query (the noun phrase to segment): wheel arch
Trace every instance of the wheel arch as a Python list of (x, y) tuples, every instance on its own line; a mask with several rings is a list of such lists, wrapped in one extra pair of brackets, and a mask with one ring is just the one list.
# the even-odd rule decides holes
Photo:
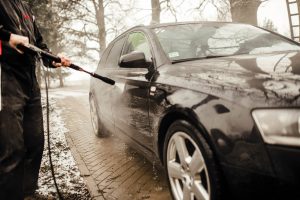
[(214, 155), (216, 152), (216, 150), (210, 137), (205, 127), (201, 122), (197, 115), (196, 114), (192, 109), (186, 108), (180, 108), (176, 107), (178, 108), (173, 109), (165, 114), (163, 118), (160, 120), (158, 132), (157, 141), (158, 155), (161, 162), (163, 165), (163, 150), (164, 142), (168, 128), (172, 125), (171, 124), (178, 120), (185, 120), (187, 121), (197, 128), (202, 135), (210, 146), (213, 151)]

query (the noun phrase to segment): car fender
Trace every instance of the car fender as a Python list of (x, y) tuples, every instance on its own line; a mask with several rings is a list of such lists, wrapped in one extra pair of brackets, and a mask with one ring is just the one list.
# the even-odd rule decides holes
[(208, 95), (200, 92), (178, 87), (171, 87), (161, 84), (157, 85), (156, 95), (151, 97), (150, 101), (150, 121), (153, 127), (154, 131), (154, 151), (159, 158), (162, 159), (162, 153), (161, 149), (163, 145), (165, 135), (167, 131), (169, 126), (175, 121), (181, 119), (187, 120), (189, 122), (199, 129), (199, 130), (207, 141), (211, 146), (214, 151), (215, 149), (206, 130), (204, 123), (202, 123), (202, 118), (199, 114), (195, 112), (196, 108), (199, 106), (199, 102), (203, 104), (207, 101)]
[(260, 171), (267, 174), (273, 174), (272, 166), (264, 144), (260, 134), (255, 127), (249, 108), (241, 106), (227, 100), (214, 96), (196, 91), (180, 88), (174, 88), (166, 93), (165, 100), (160, 104), (164, 106), (164, 111), (159, 114), (161, 116), (157, 123), (157, 129), (154, 133), (154, 146), (156, 149), (154, 150), (158, 157), (162, 160), (162, 149), (165, 135), (169, 127), (175, 120), (182, 119), (186, 120), (196, 127), (207, 141), (214, 153), (217, 155), (218, 161), (221, 165), (226, 165), (243, 168), (249, 168)]

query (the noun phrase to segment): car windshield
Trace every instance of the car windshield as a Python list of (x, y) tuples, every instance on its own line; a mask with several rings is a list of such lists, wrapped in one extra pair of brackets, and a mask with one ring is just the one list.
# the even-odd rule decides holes
[(153, 30), (157, 36), (166, 55), (174, 62), (182, 60), (197, 59), (222, 56), (227, 56), (245, 54), (255, 54), (270, 53), (280, 51), (300, 50), (300, 48), (297, 44), (275, 34), (250, 25), (242, 24), (220, 23), (204, 23), (202, 24), (191, 24), (173, 25), (156, 28)]

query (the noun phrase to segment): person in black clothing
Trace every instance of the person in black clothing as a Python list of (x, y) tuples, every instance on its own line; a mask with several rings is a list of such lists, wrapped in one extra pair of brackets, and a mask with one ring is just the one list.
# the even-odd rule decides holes
[[(38, 185), (38, 178), (44, 144), (43, 122), (42, 115), (41, 98), (39, 86), (35, 75), (36, 61), (36, 57), (22, 53), (16, 48), (17, 44), (26, 44), (30, 43), (37, 46), (42, 49), (48, 50), (47, 45), (43, 43), (43, 39), (36, 25), (35, 20), (28, 6), (20, 0), (0, 0), (0, 73), (1, 77), (0, 86), (0, 166), (0, 200), (22, 200), (27, 196), (33, 195)], [(66, 58), (62, 57), (62, 63), (48, 63), (48, 67), (70, 66), (70, 61)]]

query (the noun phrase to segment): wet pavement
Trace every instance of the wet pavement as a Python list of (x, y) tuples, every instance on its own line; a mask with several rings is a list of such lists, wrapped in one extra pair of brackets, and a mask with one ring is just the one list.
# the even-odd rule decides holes
[(69, 86), (62, 89), (51, 89), (50, 92), (57, 102), (58, 107), (63, 110), (62, 117), (64, 119), (66, 128), (69, 130), (66, 135), (66, 138), (76, 162), (94, 200), (95, 199), (102, 199), (113, 200), (118, 199), (127, 200), (143, 200), (166, 200), (171, 199), (169, 193), (164, 173), (155, 169), (154, 165), (147, 160), (142, 156), (122, 142), (119, 138), (114, 135), (106, 138), (98, 138), (93, 134), (89, 111), (88, 92), (88, 85), (83, 86)]

